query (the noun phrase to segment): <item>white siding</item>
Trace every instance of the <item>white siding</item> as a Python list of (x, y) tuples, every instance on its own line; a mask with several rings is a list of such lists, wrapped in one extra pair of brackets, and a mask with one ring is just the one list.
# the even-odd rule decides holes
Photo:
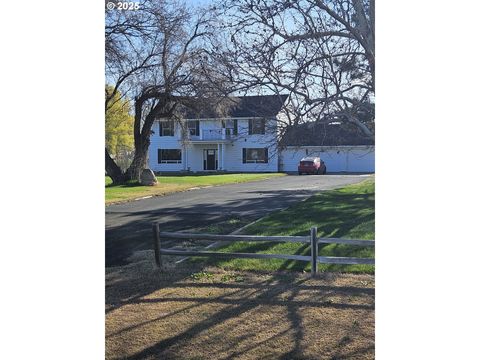
[[(328, 172), (375, 172), (375, 165), (374, 146), (349, 146), (327, 147), (316, 146), (288, 147), (279, 154), (276, 147), (275, 131), (276, 119), (270, 119), (267, 123), (265, 135), (248, 135), (248, 119), (238, 119), (238, 136), (231, 142), (227, 142), (223, 145), (224, 153), (224, 165), (223, 170), (231, 172), (275, 172), (279, 171), (296, 172), (300, 159), (306, 156), (318, 156), (325, 161)], [(156, 121), (153, 127), (154, 132), (150, 139), (151, 143), (149, 149), (149, 165), (152, 170), (161, 172), (189, 170), (195, 172), (204, 171), (203, 149), (214, 149), (218, 151), (218, 169), (222, 171), (222, 144), (219, 145), (213, 141), (209, 143), (192, 143), (182, 146), (180, 130), (180, 126), (176, 125), (175, 130), (175, 136), (171, 137), (159, 136), (159, 125)], [(243, 148), (263, 148), (268, 147), (269, 158), (268, 163), (243, 163)], [(182, 164), (158, 164), (158, 149), (182, 149)], [(221, 129), (221, 120), (200, 120), (200, 129)]]
[(186, 165), (187, 171), (190, 167), (190, 170), (195, 172), (199, 171), (203, 171), (203, 150), (210, 148), (217, 148), (217, 145), (189, 145), (187, 148), (188, 155), (187, 156), (187, 163)]
[(301, 147), (287, 147), (281, 154), (281, 163), (280, 171), (293, 172), (297, 171), (298, 164), (301, 159), (306, 156), (319, 156), (325, 162), (328, 172), (375, 172), (375, 157), (374, 146), (341, 146), (335, 147), (303, 146)]
[[(238, 172), (278, 172), (278, 158), (275, 147), (270, 147), (264, 144), (261, 145), (252, 141), (242, 142), (238, 142), (226, 145), (225, 158), (225, 168), (227, 171)], [(268, 163), (243, 163), (243, 148), (262, 148), (267, 147), (269, 148), (268, 152), (269, 156)]]
[[(223, 170), (233, 172), (278, 172), (278, 160), (275, 136), (276, 128), (276, 119), (271, 119), (266, 122), (266, 135), (248, 135), (248, 119), (238, 119), (238, 135), (232, 142), (228, 142), (223, 145), (225, 150), (224, 159), (224, 166)], [(188, 170), (196, 172), (199, 171), (204, 171), (203, 164), (203, 149), (221, 149), (218, 152), (218, 169), (221, 169), (222, 143), (218, 146), (216, 142), (194, 143), (190, 143), (186, 146), (182, 146), (181, 140), (180, 127), (176, 125), (174, 137), (158, 136), (159, 125), (156, 121), (153, 127), (154, 132), (150, 139), (151, 143), (149, 149), (149, 165), (152, 170), (162, 172)], [(243, 148), (263, 148), (268, 147), (269, 158), (268, 163), (243, 163)], [(182, 164), (158, 164), (158, 149), (182, 149)], [(200, 131), (212, 129), (221, 129), (221, 120), (200, 120)]]
[(185, 156), (185, 152), (182, 150), (182, 163), (178, 164), (158, 164), (158, 149), (182, 149), (181, 142), (178, 140), (180, 137), (180, 130), (179, 126), (175, 125), (175, 136), (159, 136), (159, 124), (156, 120), (152, 128), (155, 133), (150, 136), (149, 157), (149, 167), (154, 171), (180, 171), (184, 169)]
[[(277, 154), (275, 130), (276, 123), (276, 119), (269, 119), (266, 124), (266, 135), (248, 135), (248, 120), (238, 120), (238, 138), (231, 144), (226, 144), (225, 161), (225, 167), (227, 171), (238, 172), (278, 172), (278, 154)], [(267, 147), (269, 156), (268, 163), (243, 163), (243, 148), (264, 148)]]

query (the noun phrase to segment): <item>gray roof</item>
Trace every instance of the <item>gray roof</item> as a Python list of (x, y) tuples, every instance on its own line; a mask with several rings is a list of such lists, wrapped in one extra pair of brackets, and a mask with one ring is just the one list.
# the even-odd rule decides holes
[(228, 118), (267, 117), (274, 117), (281, 111), (282, 107), (288, 96), (289, 95), (262, 95), (260, 96), (253, 96), (233, 97), (229, 98), (230, 102), (229, 109), (221, 115), (217, 113), (212, 109), (203, 109), (196, 111), (190, 109), (186, 111), (185, 118), (190, 119), (215, 118)]
[(366, 137), (359, 129), (352, 125), (346, 124), (327, 124), (312, 122), (296, 125), (298, 126), (288, 126), (281, 140), (282, 145), (287, 146), (325, 146), (370, 145), (374, 145), (374, 140)]

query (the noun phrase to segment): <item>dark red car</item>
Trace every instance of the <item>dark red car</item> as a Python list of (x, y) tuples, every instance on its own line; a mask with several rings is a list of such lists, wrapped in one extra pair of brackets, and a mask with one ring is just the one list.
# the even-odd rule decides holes
[(318, 157), (308, 157), (301, 159), (301, 160), (298, 166), (298, 174), (301, 175), (304, 173), (307, 174), (320, 174), (324, 175), (326, 172), (326, 166), (323, 160), (322, 160)]

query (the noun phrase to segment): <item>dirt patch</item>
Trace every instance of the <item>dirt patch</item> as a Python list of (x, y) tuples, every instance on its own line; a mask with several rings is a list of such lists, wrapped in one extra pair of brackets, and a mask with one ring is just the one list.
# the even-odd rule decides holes
[(155, 268), (151, 250), (136, 255), (138, 261), (126, 266), (106, 269), (106, 359), (113, 359), (348, 359), (374, 359), (374, 277), (370, 275), (359, 275), (326, 273), (313, 280), (308, 274), (288, 272), (265, 273), (224, 271), (216, 268), (195, 269), (182, 267), (162, 272)]

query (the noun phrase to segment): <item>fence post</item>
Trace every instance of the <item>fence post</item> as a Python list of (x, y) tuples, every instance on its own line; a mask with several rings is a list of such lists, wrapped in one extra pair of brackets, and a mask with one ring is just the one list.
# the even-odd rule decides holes
[(159, 232), (159, 225), (158, 223), (154, 223), (152, 224), (153, 230), (153, 240), (155, 255), (156, 266), (162, 269), (162, 262), (160, 250), (161, 250), (161, 244)]
[(311, 227), (310, 237), (311, 243), (311, 269), (312, 277), (316, 276), (317, 270), (317, 266), (318, 246), (317, 231), (317, 227)]

